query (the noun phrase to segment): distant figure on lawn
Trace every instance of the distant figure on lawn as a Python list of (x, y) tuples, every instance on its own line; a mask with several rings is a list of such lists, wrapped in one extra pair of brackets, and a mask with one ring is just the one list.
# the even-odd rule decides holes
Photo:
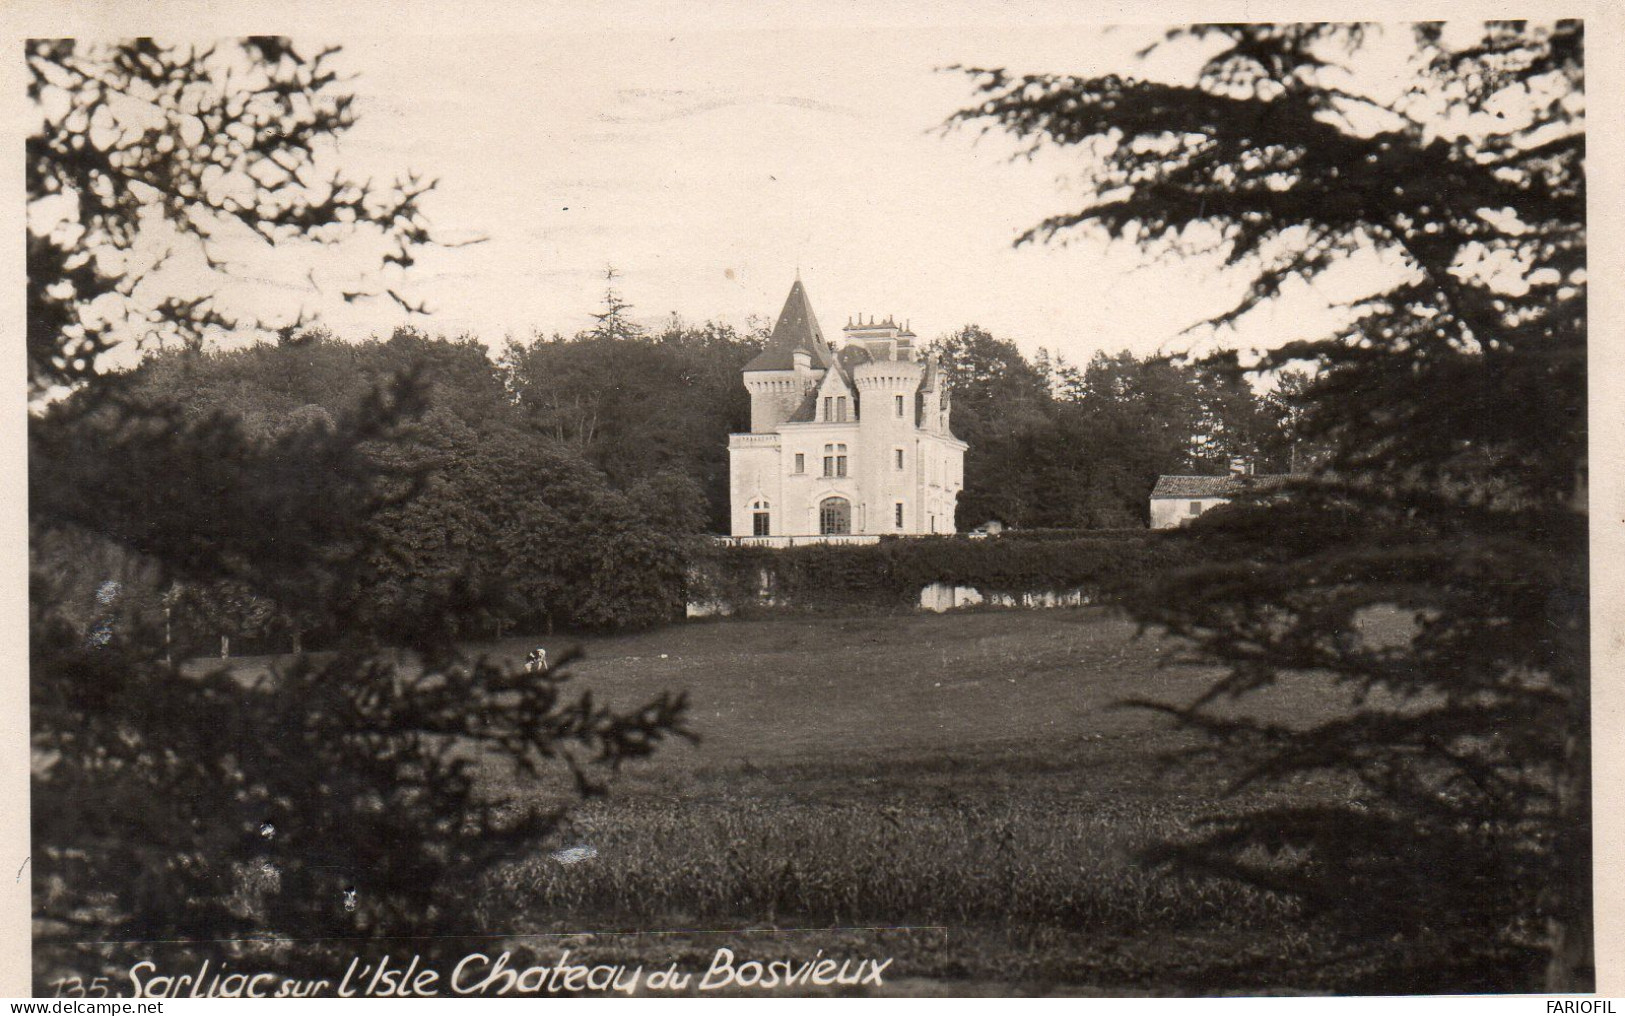
[(526, 657), (525, 669), (527, 673), (535, 673), (547, 670), (547, 651), (542, 647), (536, 647)]

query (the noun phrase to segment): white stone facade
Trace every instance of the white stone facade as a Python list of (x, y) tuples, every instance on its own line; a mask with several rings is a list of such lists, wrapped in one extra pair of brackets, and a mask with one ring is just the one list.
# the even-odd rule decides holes
[(730, 436), (732, 537), (835, 538), (858, 536), (948, 534), (955, 532), (955, 506), (963, 481), (964, 444), (949, 429), (949, 398), (935, 362), (916, 356), (913, 333), (891, 322), (849, 325), (836, 345), (825, 342), (800, 281), (796, 281), (766, 349), (744, 370), (744, 382), (752, 397), (751, 433)]

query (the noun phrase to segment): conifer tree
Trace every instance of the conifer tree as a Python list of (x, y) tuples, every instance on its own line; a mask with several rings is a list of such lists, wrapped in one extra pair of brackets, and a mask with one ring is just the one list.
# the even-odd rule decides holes
[(601, 311), (592, 314), (597, 324), (587, 333), (589, 337), (614, 341), (643, 338), (646, 334), (646, 329), (631, 319), (627, 313), (632, 307), (615, 287), (614, 282), (622, 274), (611, 264), (604, 269), (606, 284)]
[[(1251, 281), (1241, 301), (1213, 323), (1231, 324), (1296, 280), (1312, 280), (1356, 254), (1375, 251), (1399, 269), (1353, 308), (1349, 325), (1264, 355), (1260, 370), (1312, 365), (1315, 377), (1301, 391), (1301, 436), (1327, 451), (1316, 471), (1275, 503), (1215, 513), (1182, 535), (1225, 559), (1153, 581), (1130, 605), (1139, 620), (1183, 638), (1193, 660), (1223, 666), (1223, 675), (1196, 702), (1157, 706), (1213, 738), (1211, 759), (1234, 766), (1238, 787), (1291, 788), (1263, 805), (1216, 817), (1202, 836), (1165, 846), (1158, 858), (1285, 892), (1383, 965), (1353, 989), (1398, 991), (1589, 990), (1591, 979), (1585, 348), (1586, 267), (1582, 28), (1577, 22), (1466, 25), (1209, 25), (1174, 31), (1160, 45), (1209, 47), (1194, 82), (974, 71), (982, 100), (953, 119), (1080, 153), (1096, 197), (1037, 225), (1027, 241), (1089, 228), (1160, 249), (1218, 251)], [(1276, 686), (1320, 680), (1356, 704), (1323, 723), (1265, 721), (1244, 708)], [(1358, 70), (1381, 33), (1405, 32), (1410, 83), (1396, 94), (1365, 88)]]
[[(73, 396), (38, 406), (29, 423), (32, 558), (30, 655), (35, 993), (63, 974), (125, 986), (130, 964), (166, 948), (223, 963), (334, 977), (341, 941), (421, 935), (425, 957), (452, 946), (453, 934), (488, 932), (468, 902), (469, 887), (493, 863), (554, 830), (569, 793), (601, 791), (603, 776), (625, 759), (644, 757), (682, 725), (683, 700), (671, 695), (622, 711), (567, 692), (563, 659), (543, 676), (456, 652), (447, 624), (479, 590), (448, 589), (442, 609), (426, 604), (408, 663), (382, 652), (366, 626), (371, 521), (423, 489), (422, 465), (388, 455), (428, 407), (426, 378), (409, 368), (334, 412), (297, 413), (270, 431), (227, 409), (193, 414), (183, 398), (146, 398), (129, 376), (109, 372), (103, 357), (120, 342), (152, 334), (198, 346), (213, 328), (236, 324), (201, 290), (165, 293), (140, 257), (143, 231), (159, 227), (209, 253), (213, 228), (247, 227), (270, 245), (338, 242), (354, 228), (373, 228), (388, 239), (382, 261), (405, 268), (429, 234), (414, 203), (426, 185), (410, 181), (385, 194), (322, 172), (318, 153), (353, 121), (352, 100), (328, 65), (333, 49), (312, 54), (285, 39), (255, 38), (202, 50), (141, 39), (95, 46), (65, 39), (26, 46), (39, 127), (28, 139), (28, 369), (34, 395), (73, 387)], [(317, 611), (350, 634), (323, 663), (304, 656), (265, 677), (183, 670), (168, 656), (163, 630), (79, 616), (41, 548), (101, 547), (159, 588), (221, 583), (290, 611)], [(528, 784), (552, 771), (558, 793), (503, 801), (479, 775), (502, 764)], [(277, 938), (314, 943), (290, 955)]]

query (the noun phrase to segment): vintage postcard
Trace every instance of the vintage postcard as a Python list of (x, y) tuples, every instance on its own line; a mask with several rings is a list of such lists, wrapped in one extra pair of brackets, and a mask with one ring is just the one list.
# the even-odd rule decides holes
[(868, 996), (1592, 995), (1609, 982), (1606, 775), (1609, 655), (1595, 657), (1619, 491), (1590, 455), (1619, 424), (1594, 395), (1613, 355), (1591, 342), (1591, 236), (1610, 137), (1588, 141), (1588, 72), (1618, 19), (1544, 5), (1515, 21), (1456, 5), (1444, 19), (1390, 4), (1357, 22), (1300, 6), (1173, 5), (1127, 19), (1087, 7), (489, 10), (431, 15), (402, 4), (360, 3), (270, 17), (170, 6), (20, 12), (8, 21), (15, 228), (27, 238), (15, 288), (15, 636), (17, 776), (14, 992), (49, 999)]

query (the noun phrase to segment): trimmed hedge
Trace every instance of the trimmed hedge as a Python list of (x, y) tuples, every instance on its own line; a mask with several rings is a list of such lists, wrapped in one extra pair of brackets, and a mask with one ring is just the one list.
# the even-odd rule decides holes
[[(996, 535), (988, 535), (986, 539), (1057, 542), (1065, 542), (1081, 540), (1144, 540), (1150, 531), (1144, 526), (1129, 528), (1093, 529), (1061, 528), (1040, 528), (1006, 529)], [(980, 539), (983, 537), (971, 537), (967, 534), (958, 534), (959, 539)]]
[(1132, 539), (1122, 534), (1078, 537), (1068, 540), (1011, 540), (999, 537), (974, 540), (951, 537), (888, 539), (869, 545), (812, 545), (778, 549), (762, 547), (711, 545), (690, 562), (688, 600), (724, 604), (737, 611), (760, 606), (818, 611), (862, 606), (888, 610), (917, 607), (922, 589), (937, 582), (974, 587), (981, 592), (1015, 594), (1084, 590), (1095, 600), (1115, 598), (1124, 587), (1156, 571), (1188, 562), (1189, 545), (1173, 543), (1162, 534), (1141, 530)]

